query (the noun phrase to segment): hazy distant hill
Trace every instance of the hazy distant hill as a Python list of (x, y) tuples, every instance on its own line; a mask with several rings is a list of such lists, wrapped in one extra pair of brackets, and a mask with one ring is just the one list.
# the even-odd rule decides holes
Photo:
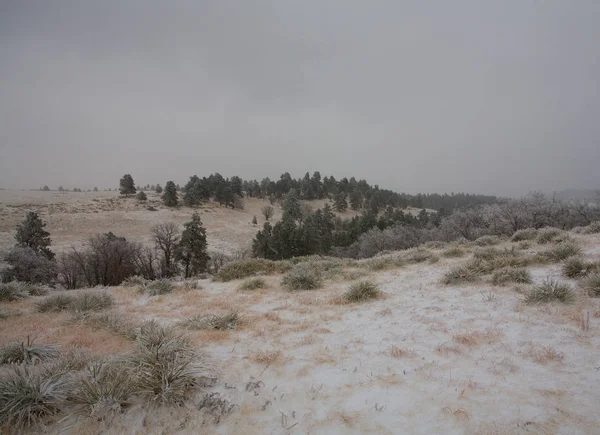
[(556, 199), (563, 200), (586, 200), (594, 199), (598, 200), (600, 197), (600, 189), (566, 189), (566, 190), (555, 192)]

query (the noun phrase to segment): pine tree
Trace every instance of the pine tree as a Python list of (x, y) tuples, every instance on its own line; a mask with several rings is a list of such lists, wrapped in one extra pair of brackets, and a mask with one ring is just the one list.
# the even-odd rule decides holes
[(16, 246), (32, 248), (31, 249), (35, 252), (44, 256), (51, 261), (56, 255), (48, 248), (51, 244), (50, 233), (43, 229), (46, 225), (39, 217), (37, 213), (33, 212), (28, 212), (24, 221), (18, 225), (15, 237), (17, 242)]
[(145, 201), (147, 200), (147, 196), (144, 191), (141, 191), (136, 195), (136, 199), (139, 201)]
[(357, 190), (353, 190), (350, 194), (349, 198), (350, 202), (350, 206), (354, 211), (359, 210), (362, 206), (362, 197), (359, 191)]
[(163, 192), (163, 188), (159, 185), (161, 184), (157, 184), (155, 189), (155, 193), (160, 194)]
[(348, 206), (348, 204), (346, 198), (346, 194), (342, 191), (341, 191), (335, 195), (333, 208), (338, 212), (343, 212), (347, 210)]
[(162, 196), (162, 199), (165, 205), (169, 207), (173, 207), (177, 206), (179, 201), (176, 187), (174, 181), (168, 181), (165, 186), (164, 192)]
[(299, 220), (302, 218), (302, 211), (300, 201), (297, 193), (295, 189), (291, 189), (285, 197), (283, 203), (283, 214), (282, 219), (286, 219)]
[(134, 181), (131, 175), (130, 174), (126, 174), (121, 178), (120, 183), (120, 194), (125, 196), (134, 195), (136, 192)]
[(205, 271), (208, 261), (210, 258), (206, 252), (207, 246), (206, 231), (202, 224), (200, 217), (198, 213), (192, 214), (192, 220), (184, 224), (184, 228), (177, 252), (177, 258), (183, 265), (186, 278), (196, 275)]

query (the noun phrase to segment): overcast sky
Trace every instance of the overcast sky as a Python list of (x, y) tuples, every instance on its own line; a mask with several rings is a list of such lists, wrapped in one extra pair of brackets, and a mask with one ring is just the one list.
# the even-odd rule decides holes
[(121, 0), (0, 0), (0, 187), (30, 188), (43, 185), (73, 187), (114, 187), (123, 173), (131, 173), (138, 184), (186, 181), (191, 174), (202, 176), (214, 172), (246, 178), (277, 177), (284, 171), (300, 178), (307, 171), (362, 178), (384, 187), (412, 193), (462, 191), (516, 196), (536, 189), (600, 188), (600, 1), (596, 0), (413, 0), (197, 0), (193, 1)]

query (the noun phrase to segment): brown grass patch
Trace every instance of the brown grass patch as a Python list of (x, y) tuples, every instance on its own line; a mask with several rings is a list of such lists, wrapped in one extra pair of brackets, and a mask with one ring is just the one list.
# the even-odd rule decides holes
[(312, 356), (312, 360), (317, 364), (335, 364), (336, 360), (335, 357), (329, 349), (325, 348), (321, 348), (314, 352)]
[(435, 351), (440, 354), (446, 356), (450, 354), (454, 354), (458, 355), (462, 353), (462, 351), (459, 347), (450, 345), (448, 344), (441, 344), (436, 347)]
[(303, 377), (308, 376), (312, 367), (313, 366), (308, 365), (304, 365), (297, 373), (298, 378), (299, 377)]
[(532, 359), (536, 363), (544, 365), (553, 362), (561, 363), (564, 359), (564, 353), (558, 351), (551, 346), (544, 346), (539, 344), (531, 343), (529, 348), (525, 354)]
[(388, 354), (393, 357), (395, 358), (399, 358), (412, 357), (416, 355), (415, 351), (411, 349), (409, 349), (395, 345), (391, 345), (389, 349), (388, 350)]
[(305, 346), (314, 344), (318, 342), (322, 342), (324, 340), (320, 338), (313, 335), (308, 335), (303, 337), (299, 340), (296, 343), (297, 346)]
[(325, 334), (332, 333), (332, 331), (327, 328), (317, 328), (313, 330), (314, 333), (321, 334)]
[(270, 350), (260, 350), (251, 355), (250, 358), (253, 362), (260, 364), (272, 364), (280, 360), (281, 360), (283, 354), (280, 350), (276, 349)]
[(489, 328), (483, 331), (471, 331), (461, 334), (457, 334), (453, 335), (453, 340), (456, 342), (466, 346), (478, 346), (481, 344), (490, 344), (497, 341), (502, 334), (501, 332), (495, 329), (489, 329)]

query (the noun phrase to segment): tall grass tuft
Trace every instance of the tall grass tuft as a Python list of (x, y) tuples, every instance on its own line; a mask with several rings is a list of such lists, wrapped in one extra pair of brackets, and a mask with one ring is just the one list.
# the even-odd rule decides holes
[(596, 272), (588, 276), (583, 282), (583, 287), (591, 297), (600, 297), (600, 272)]
[(322, 279), (320, 271), (309, 264), (304, 263), (300, 263), (284, 275), (281, 282), (282, 286), (286, 287), (289, 291), (308, 290), (313, 290), (322, 287)]
[(564, 303), (570, 303), (574, 301), (575, 296), (573, 291), (569, 285), (549, 279), (543, 283), (533, 288), (525, 297), (525, 302), (529, 304), (533, 304), (546, 303), (556, 301)]
[(343, 298), (346, 302), (352, 303), (357, 302), (363, 302), (365, 301), (379, 298), (382, 294), (377, 284), (371, 281), (361, 281), (351, 285), (348, 290), (344, 293)]
[(146, 286), (147, 292), (149, 296), (155, 296), (168, 294), (173, 291), (173, 284), (170, 280), (166, 279), (160, 279), (162, 280), (152, 281)]
[(528, 284), (532, 282), (532, 277), (528, 270), (524, 268), (517, 268), (510, 267), (496, 270), (492, 276), (492, 285), (505, 285), (509, 283)]
[(0, 283), (0, 302), (8, 302), (20, 300), (27, 298), (28, 294), (27, 290), (23, 284), (16, 282), (10, 282), (6, 283)]
[(60, 348), (58, 345), (46, 344), (35, 345), (28, 337), (26, 342), (9, 344), (0, 348), (0, 364), (10, 364), (35, 363), (44, 362), (56, 358), (60, 356)]
[(239, 286), (239, 290), (251, 290), (264, 289), (268, 288), (268, 286), (265, 280), (265, 279), (258, 277), (260, 278), (252, 278), (245, 281)]
[(27, 427), (36, 425), (42, 422), (47, 418), (58, 413), (61, 405), (66, 400), (70, 390), (70, 379), (62, 373), (52, 374), (29, 365), (15, 365), (10, 370), (0, 374), (0, 424), (19, 432), (23, 431)]
[(191, 330), (230, 330), (235, 329), (241, 322), (241, 316), (236, 312), (231, 312), (224, 315), (215, 315), (203, 316), (201, 315), (186, 319), (178, 324), (180, 327)]

